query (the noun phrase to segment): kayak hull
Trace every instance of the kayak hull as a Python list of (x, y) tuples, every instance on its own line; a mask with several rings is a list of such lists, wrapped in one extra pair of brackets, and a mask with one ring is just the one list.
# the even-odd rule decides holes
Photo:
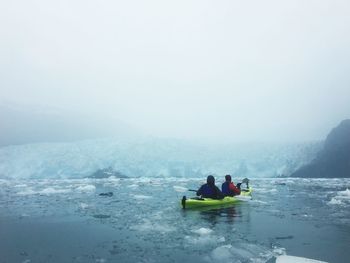
[(200, 198), (190, 198), (188, 199), (184, 196), (181, 202), (182, 207), (185, 209), (189, 209), (206, 207), (219, 206), (224, 206), (234, 204), (241, 201), (243, 199), (245, 199), (251, 197), (252, 191), (252, 190), (251, 186), (248, 190), (244, 191), (242, 191), (240, 195), (232, 197), (226, 197), (222, 199)]

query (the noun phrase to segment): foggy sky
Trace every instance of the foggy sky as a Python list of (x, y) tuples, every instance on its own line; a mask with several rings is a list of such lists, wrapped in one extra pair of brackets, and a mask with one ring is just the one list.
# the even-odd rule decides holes
[(31, 1), (14, 1), (0, 3), (0, 102), (28, 105), (39, 105), (106, 118), (119, 119), (148, 134), (170, 137), (238, 141), (294, 141), (323, 139), (331, 129), (343, 119), (350, 117), (350, 5), (348, 1), (304, 1), (142, 1)]

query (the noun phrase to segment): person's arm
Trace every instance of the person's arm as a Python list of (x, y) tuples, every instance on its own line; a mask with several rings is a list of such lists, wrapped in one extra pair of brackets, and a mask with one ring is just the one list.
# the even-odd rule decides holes
[(202, 195), (203, 190), (202, 192), (203, 184), (198, 190), (196, 193), (197, 197), (198, 196)]
[(240, 189), (236, 187), (232, 182), (229, 186), (229, 189), (236, 194), (239, 195), (241, 191), (240, 190)]

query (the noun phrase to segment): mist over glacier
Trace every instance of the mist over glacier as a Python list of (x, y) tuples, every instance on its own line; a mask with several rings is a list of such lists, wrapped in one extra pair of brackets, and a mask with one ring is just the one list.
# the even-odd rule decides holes
[(313, 159), (323, 142), (316, 142), (289, 144), (265, 143), (217, 144), (194, 142), (177, 139), (164, 139), (152, 137), (138, 137), (136, 138), (112, 138), (87, 140), (65, 143), (38, 143), (8, 146), (0, 148), (0, 178), (15, 178), (19, 179), (40, 178), (80, 178), (89, 176), (99, 169), (109, 168), (129, 177), (200, 177), (212, 174), (220, 177), (228, 173), (233, 174), (234, 177), (264, 177), (287, 176), (301, 166)]

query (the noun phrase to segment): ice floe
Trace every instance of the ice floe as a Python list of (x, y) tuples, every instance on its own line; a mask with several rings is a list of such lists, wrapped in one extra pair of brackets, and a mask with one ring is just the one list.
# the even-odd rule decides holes
[(84, 203), (80, 203), (79, 205), (81, 209), (86, 209), (90, 206), (88, 204)]
[(95, 192), (96, 188), (94, 185), (81, 185), (83, 186), (78, 186), (75, 190), (78, 192), (85, 192), (83, 193)]
[(347, 189), (343, 191), (340, 191), (336, 192), (336, 196), (332, 197), (330, 201), (327, 203), (330, 205), (350, 205), (350, 191), (347, 187)]
[(187, 192), (188, 190), (188, 188), (181, 186), (173, 186), (174, 190), (177, 192)]
[(221, 236), (213, 235), (200, 235), (198, 236), (185, 236), (185, 241), (186, 239), (187, 243), (194, 245), (202, 245), (215, 244), (222, 243), (226, 241), (225, 237)]
[(302, 257), (298, 257), (286, 255), (282, 255), (276, 258), (276, 263), (326, 263), (328, 262), (316, 260)]
[(129, 195), (136, 199), (142, 200), (145, 199), (150, 199), (154, 197), (150, 196), (144, 195), (139, 195), (131, 194)]
[(191, 232), (197, 234), (194, 236), (185, 236), (185, 240), (190, 244), (200, 245), (213, 244), (222, 243), (226, 241), (225, 237), (221, 236), (214, 235), (212, 229), (201, 227), (203, 228), (196, 229), (192, 229)]
[(334, 197), (328, 202), (328, 204), (333, 205), (341, 205), (342, 203), (342, 201)]
[(48, 194), (46, 195), (55, 194), (62, 194), (67, 193), (71, 191), (71, 189), (56, 189), (52, 187), (50, 187), (43, 189), (44, 190), (38, 192), (38, 193), (43, 194)]
[(126, 186), (129, 188), (133, 188), (134, 189), (139, 187), (139, 185), (137, 184), (133, 184)]
[(202, 228), (204, 227), (197, 229), (196, 230), (192, 230), (192, 232), (200, 235), (207, 235), (212, 233), (214, 231), (208, 228)]
[(17, 192), (18, 195), (33, 195), (39, 193), (30, 188), (29, 188), (27, 189), (26, 189), (22, 191)]
[(136, 225), (131, 227), (131, 229), (144, 232), (145, 231), (153, 231), (157, 232), (164, 233), (172, 232), (176, 230), (176, 228), (165, 223), (161, 223), (156, 221), (152, 221), (148, 219), (143, 219), (141, 224)]
[(240, 244), (228, 244), (220, 246), (214, 249), (206, 259), (207, 262), (245, 262), (264, 263), (270, 259), (274, 257), (275, 252), (262, 246), (246, 243), (242, 243)]

